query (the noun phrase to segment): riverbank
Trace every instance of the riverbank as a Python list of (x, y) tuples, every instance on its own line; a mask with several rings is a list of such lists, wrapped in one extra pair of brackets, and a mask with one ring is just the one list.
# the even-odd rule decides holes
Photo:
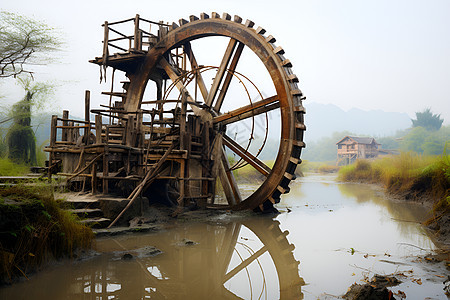
[[(92, 250), (77, 258), (54, 261), (29, 279), (0, 288), (0, 299), (27, 299), (32, 294), (34, 299), (89, 298), (186, 298), (199, 299), (224, 298), (224, 294), (214, 297), (216, 292), (232, 293), (245, 300), (262, 294), (261, 299), (280, 299), (280, 285), (292, 286), (305, 299), (335, 299), (344, 294), (353, 283), (364, 284), (376, 274), (395, 275), (403, 282), (397, 286), (389, 288), (395, 296), (404, 293), (410, 298), (446, 299), (444, 291), (448, 270), (445, 264), (428, 255), (438, 250), (419, 223), (427, 217), (421, 204), (392, 200), (383, 193), (382, 189), (374, 185), (346, 183), (337, 183), (335, 174), (308, 174), (291, 183), (291, 192), (283, 196), (277, 207), (281, 213), (277, 215), (262, 215), (247, 211), (241, 212), (209, 210), (184, 211), (175, 218), (170, 217), (172, 209), (162, 206), (150, 206), (143, 216), (132, 219), (128, 226), (111, 230), (95, 229), (99, 234), (92, 244)], [(292, 285), (291, 275), (304, 279)]]
[(450, 247), (450, 155), (436, 156), (423, 156), (412, 153), (403, 153), (400, 155), (387, 157), (375, 160), (359, 160), (354, 164), (348, 166), (342, 167), (338, 174), (338, 180), (346, 182), (361, 182), (378, 184), (382, 186), (387, 194), (398, 199), (402, 199), (427, 204), (432, 206), (431, 212), (433, 216), (424, 223), (435, 233), (438, 241), (446, 248)]
[(79, 223), (76, 216), (67, 211), (63, 210), (63, 201), (54, 198), (53, 189), (49, 184), (36, 184), (32, 186), (18, 185), (0, 188), (0, 285), (10, 283), (20, 277), (27, 277), (47, 262), (64, 257), (73, 257), (75, 249), (89, 248), (94, 237), (91, 229)]

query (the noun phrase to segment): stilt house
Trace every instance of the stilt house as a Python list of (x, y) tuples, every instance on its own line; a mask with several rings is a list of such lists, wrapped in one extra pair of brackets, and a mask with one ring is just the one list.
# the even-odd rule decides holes
[(377, 143), (374, 138), (366, 137), (362, 137), (346, 136), (337, 143), (337, 165), (343, 165), (353, 163), (357, 159), (365, 159), (377, 157), (381, 148), (381, 144)]

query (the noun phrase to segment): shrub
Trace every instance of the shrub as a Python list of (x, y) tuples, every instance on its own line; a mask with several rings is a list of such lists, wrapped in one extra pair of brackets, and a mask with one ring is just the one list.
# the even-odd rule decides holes
[(91, 229), (79, 223), (76, 216), (60, 208), (60, 202), (54, 200), (53, 192), (50, 186), (46, 185), (26, 186), (17, 185), (9, 188), (0, 189), (0, 246), (0, 281), (10, 280), (19, 275), (25, 275), (33, 271), (45, 261), (52, 257), (57, 258), (67, 255), (71, 257), (75, 248), (86, 248), (90, 246), (93, 236)]

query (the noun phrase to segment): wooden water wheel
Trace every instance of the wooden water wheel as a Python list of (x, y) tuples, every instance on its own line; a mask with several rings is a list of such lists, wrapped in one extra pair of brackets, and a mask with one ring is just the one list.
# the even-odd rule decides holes
[[(119, 100), (102, 109), (90, 110), (99, 116), (90, 128), (95, 129), (96, 141), (83, 143), (85, 165), (96, 158), (89, 172), (93, 188), (107, 192), (120, 186), (129, 186), (135, 193), (144, 191), (149, 198), (165, 198), (170, 202), (182, 205), (217, 206), (235, 209), (271, 209), (289, 189), (288, 185), (295, 177), (296, 166), (301, 162), (300, 155), (303, 147), (304, 119), (303, 95), (297, 86), (298, 80), (292, 69), (292, 63), (285, 58), (283, 48), (275, 46), (275, 38), (249, 20), (244, 23), (240, 17), (214, 13), (210, 16), (203, 13), (200, 17), (192, 16), (171, 25), (142, 19), (139, 15), (129, 20), (104, 24), (105, 35), (103, 56), (92, 60), (104, 70), (108, 67), (124, 72), (127, 79), (123, 83), (123, 90), (103, 93)], [(134, 21), (134, 34), (128, 37), (112, 27)], [(236, 183), (241, 168), (251, 175), (251, 186)], [(53, 142), (52, 163), (62, 157)], [(158, 29), (155, 34), (143, 29), (143, 23)], [(65, 174), (74, 174), (77, 169), (73, 166), (65, 169)], [(117, 41), (129, 41), (129, 48), (118, 46)], [(67, 123), (60, 128), (71, 128), (67, 117), (59, 120)], [(122, 52), (110, 54), (110, 49), (118, 49)], [(105, 124), (105, 117), (109, 117), (109, 123)], [(270, 164), (266, 157), (271, 153)], [(120, 34), (114, 39), (111, 34)], [(58, 129), (56, 117), (54, 127)]]

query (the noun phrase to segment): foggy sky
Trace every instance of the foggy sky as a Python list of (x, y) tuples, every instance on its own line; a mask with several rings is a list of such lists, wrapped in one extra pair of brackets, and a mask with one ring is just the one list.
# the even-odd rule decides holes
[[(265, 1), (178, 1), (97, 1), (7, 0), (0, 4), (0, 9), (31, 17), (44, 22), (60, 31), (65, 41), (64, 51), (58, 54), (60, 63), (45, 67), (36, 67), (36, 81), (54, 80), (58, 85), (51, 107), (58, 110), (69, 109), (72, 115), (83, 116), (83, 96), (86, 89), (91, 90), (93, 107), (107, 100), (99, 94), (110, 88), (108, 84), (99, 84), (99, 68), (87, 61), (101, 55), (103, 33), (101, 25), (105, 20), (114, 21), (132, 17), (137, 13), (149, 20), (171, 22), (204, 12), (209, 14), (213, 11), (220, 13), (226, 12), (252, 20), (277, 39), (276, 44), (283, 47), (286, 52), (285, 56), (293, 62), (293, 68), (300, 80), (299, 86), (306, 96), (305, 107), (309, 102), (332, 103), (346, 110), (353, 107), (365, 110), (380, 110), (392, 112), (406, 112), (412, 119), (415, 111), (421, 111), (428, 107), (435, 113), (439, 113), (445, 119), (444, 124), (450, 124), (450, 0), (373, 0), (367, 1), (355, 0)], [(11, 80), (2, 80), (0, 87), (3, 93), (7, 90), (5, 99), (19, 100), (22, 96), (20, 88)]]

